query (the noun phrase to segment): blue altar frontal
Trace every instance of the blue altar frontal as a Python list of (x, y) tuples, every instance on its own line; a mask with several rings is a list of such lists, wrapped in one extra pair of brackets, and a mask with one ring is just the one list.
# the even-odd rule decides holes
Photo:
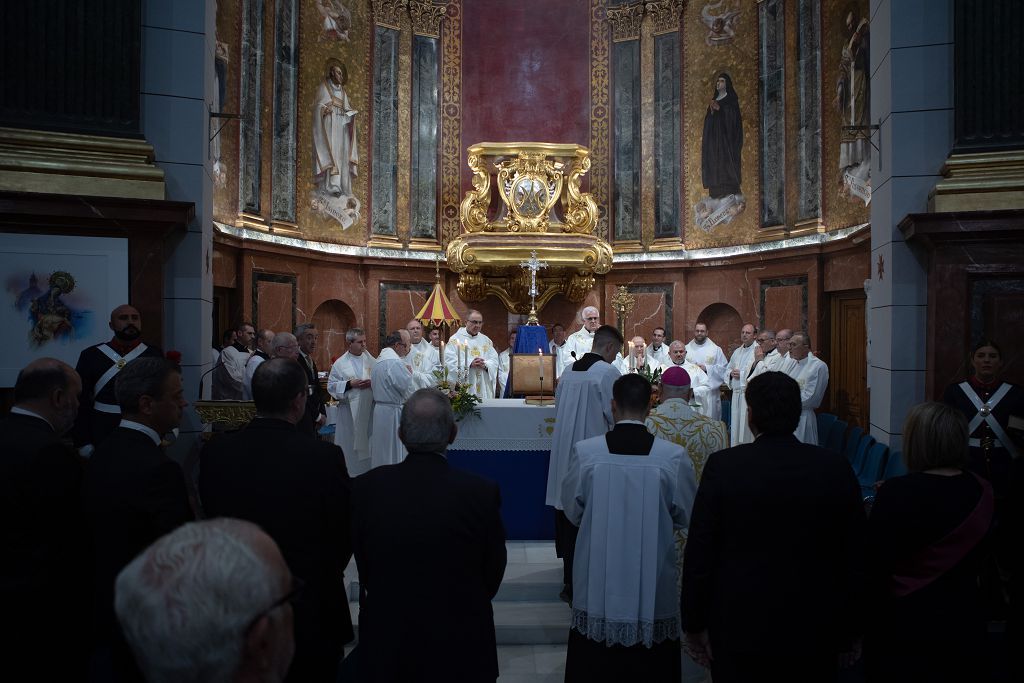
[(501, 491), (501, 508), (507, 539), (512, 540), (549, 540), (554, 538), (553, 509), (545, 505), (546, 484), (555, 412), (554, 406), (527, 406), (522, 399), (489, 399), (479, 405), (480, 417), (468, 417), (459, 422), (459, 435), (447, 452), (450, 465), (497, 481)]

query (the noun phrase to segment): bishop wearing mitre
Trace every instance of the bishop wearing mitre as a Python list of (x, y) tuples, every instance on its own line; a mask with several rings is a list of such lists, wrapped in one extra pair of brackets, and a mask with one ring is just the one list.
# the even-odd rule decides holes
[(445, 364), (450, 374), (455, 372), (461, 366), (464, 370), (468, 366), (468, 377), (469, 391), (481, 399), (494, 398), (496, 384), (500, 364), (499, 357), (491, 340), (481, 332), (483, 321), (482, 314), (476, 310), (469, 310), (465, 327), (459, 329), (451, 338), (445, 349)]

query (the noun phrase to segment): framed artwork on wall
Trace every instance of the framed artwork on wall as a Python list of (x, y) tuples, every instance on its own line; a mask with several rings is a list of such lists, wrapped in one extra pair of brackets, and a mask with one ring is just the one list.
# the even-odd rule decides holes
[(0, 281), (4, 285), (0, 297), (0, 336), (7, 351), (0, 360), (0, 387), (13, 387), (20, 369), (38, 357), (54, 357), (74, 366), (83, 348), (108, 340), (111, 334), (108, 324), (110, 310), (129, 301), (128, 282), (128, 239), (18, 233), (0, 233)]

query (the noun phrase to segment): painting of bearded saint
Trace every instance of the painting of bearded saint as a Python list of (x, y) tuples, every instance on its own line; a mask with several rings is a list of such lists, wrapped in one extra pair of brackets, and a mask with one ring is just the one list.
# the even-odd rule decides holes
[(325, 78), (318, 88), (312, 116), (313, 168), (314, 187), (311, 199), (313, 208), (322, 215), (337, 221), (343, 229), (348, 229), (359, 219), (360, 203), (353, 193), (353, 180), (358, 174), (358, 152), (356, 142), (355, 117), (358, 112), (352, 108), (345, 89), (347, 81), (347, 70), (341, 62), (332, 59), (328, 61)]
[(714, 93), (705, 113), (701, 151), (701, 165), (702, 185), (710, 193), (693, 207), (696, 226), (706, 232), (711, 232), (720, 225), (729, 223), (745, 209), (745, 199), (741, 191), (742, 170), (741, 155), (743, 140), (743, 129), (738, 97), (729, 74), (722, 71), (716, 79)]
[(870, 171), (870, 136), (869, 123), (870, 111), (869, 88), (869, 21), (861, 17), (856, 4), (850, 3), (843, 17), (846, 37), (841, 53), (835, 96), (833, 105), (839, 113), (842, 128), (840, 132), (839, 187), (840, 196), (855, 198), (868, 206), (871, 198)]

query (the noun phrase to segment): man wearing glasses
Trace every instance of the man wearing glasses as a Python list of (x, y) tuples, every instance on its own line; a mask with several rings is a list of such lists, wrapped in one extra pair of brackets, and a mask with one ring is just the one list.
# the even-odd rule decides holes
[(276, 543), (254, 523), (224, 518), (187, 524), (155, 541), (120, 572), (115, 587), (115, 612), (134, 655), (147, 680), (257, 680), (275, 683), (284, 680), (294, 653), (292, 602), (296, 599), (303, 582), (292, 576)]
[(500, 365), (499, 357), (490, 338), (482, 333), (483, 317), (479, 310), (470, 310), (467, 315), (465, 327), (461, 328), (453, 335), (446, 347), (445, 360), (449, 373), (454, 373), (461, 367), (464, 373), (468, 370), (469, 391), (482, 399), (494, 398)]
[[(567, 370), (575, 362), (582, 359), (585, 354), (590, 353), (593, 346), (595, 333), (601, 326), (600, 312), (596, 307), (586, 306), (581, 313), (583, 327), (568, 337), (563, 348), (561, 349), (559, 357), (563, 371)], [(615, 361), (622, 361), (621, 352), (616, 354)]]

